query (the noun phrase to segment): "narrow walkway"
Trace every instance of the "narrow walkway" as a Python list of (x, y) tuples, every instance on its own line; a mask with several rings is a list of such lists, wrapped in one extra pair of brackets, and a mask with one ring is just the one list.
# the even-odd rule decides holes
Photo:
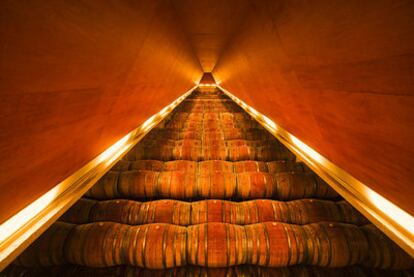
[(349, 204), (304, 165), (295, 161), (295, 156), (253, 120), (233, 102), (219, 91), (202, 92), (196, 91), (166, 120), (133, 149), (57, 222), (16, 260), (5, 272), (6, 276), (43, 276), (47, 275), (74, 276), (134, 276), (138, 275), (157, 276), (171, 275), (264, 276), (404, 276), (413, 266), (413, 260), (371, 224)]

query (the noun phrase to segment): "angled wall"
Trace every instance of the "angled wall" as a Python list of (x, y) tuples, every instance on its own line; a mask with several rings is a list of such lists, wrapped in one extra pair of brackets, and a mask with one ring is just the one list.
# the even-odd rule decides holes
[(251, 0), (180, 0), (172, 2), (177, 13), (177, 17), (181, 20), (195, 52), (205, 72), (211, 72), (215, 65), (224, 47), (227, 43), (229, 38), (239, 24), (244, 20), (244, 16)]
[(221, 56), (213, 72), (215, 79), (225, 88), (273, 120), (333, 162), (373, 189), (412, 214), (414, 214), (414, 168), (414, 23), (414, 1), (375, 0), (359, 1), (326, 1), (322, 0), (308, 1), (282, 1), (253, 1), (248, 15)]
[(92, 159), (150, 116), (192, 87), (201, 78), (202, 72), (198, 59), (194, 56), (193, 51), (179, 24), (169, 1), (165, 0), (139, 1), (102, 1), (98, 0), (84, 1), (18, 1), (6, 0), (0, 2), (0, 207), (0, 222), (2, 222), (71, 174)]

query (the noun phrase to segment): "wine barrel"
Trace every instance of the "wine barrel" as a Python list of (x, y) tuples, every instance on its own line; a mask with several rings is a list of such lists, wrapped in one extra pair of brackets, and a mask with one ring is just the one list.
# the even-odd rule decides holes
[(270, 140), (275, 138), (265, 130), (260, 128), (250, 128), (246, 129), (234, 128), (229, 128), (204, 130), (201, 132), (198, 130), (191, 129), (187, 130), (180, 130), (168, 128), (164, 128), (162, 129), (155, 129), (147, 135), (147, 138), (152, 139), (161, 139), (159, 138), (176, 140), (185, 139), (199, 139), (208, 140), (209, 138), (212, 140), (221, 140), (219, 139), (228, 140), (242, 139), (249, 140)]
[(72, 231), (76, 226), (68, 223), (57, 222), (50, 226), (42, 236), (33, 243), (13, 262), (18, 265), (22, 265), (30, 267), (37, 266), (43, 266), (58, 265), (67, 263), (65, 255), (65, 247), (66, 239), (70, 236)]
[(203, 121), (187, 121), (183, 120), (179, 121), (178, 120), (174, 120), (172, 121), (168, 121), (165, 126), (166, 128), (170, 129), (174, 129), (180, 130), (185, 129), (193, 131), (202, 130), (203, 128)]
[(95, 268), (73, 265), (69, 265), (58, 267), (52, 267), (30, 268), (12, 265), (2, 272), (2, 276), (7, 277), (35, 277), (54, 276), (69, 277), (76, 276), (80, 277), (103, 276), (128, 277), (140, 276), (151, 277), (165, 277), (169, 276), (184, 277), (190, 276), (197, 277), (213, 276), (218, 277), (249, 276), (272, 277), (272, 276), (283, 277), (290, 277), (294, 276), (307, 277), (323, 276), (324, 277), (384, 277), (382, 276), (393, 277), (412, 276), (412, 272), (408, 270), (401, 271), (391, 270), (372, 269), (356, 266), (352, 266), (337, 268), (323, 268), (312, 266), (297, 266), (274, 268), (246, 265), (235, 266), (227, 268), (211, 268), (192, 266), (187, 266), (162, 270), (153, 270), (130, 266), (120, 266), (105, 268)]
[[(101, 220), (95, 220), (98, 218), (96, 215), (103, 207), (107, 207), (109, 201), (97, 201), (90, 199), (85, 198), (81, 198), (62, 215), (59, 219), (59, 221), (70, 223), (81, 224), (96, 221), (103, 221)], [(108, 221), (115, 221), (110, 219), (111, 215), (116, 214), (116, 218), (119, 218), (114, 222), (126, 223), (122, 217), (124, 213), (120, 212), (114, 212), (112, 209), (105, 211), (105, 217), (109, 219)], [(122, 202), (121, 207), (128, 206), (123, 203)], [(115, 206), (112, 208), (118, 208), (121, 206)], [(136, 206), (139, 202), (133, 205)], [(111, 203), (114, 201), (110, 199)]]
[(193, 113), (183, 112), (178, 109), (177, 109), (175, 113), (171, 117), (171, 121), (203, 121), (203, 119), (204, 115), (199, 113)]
[(208, 199), (212, 198), (221, 199), (246, 199), (269, 198), (284, 200), (290, 200), (304, 198), (335, 198), (339, 195), (319, 178), (312, 174), (290, 172), (274, 174), (259, 172), (248, 172), (235, 174), (230, 172), (215, 172), (207, 174), (190, 174), (178, 171), (163, 172), (147, 171), (130, 171), (122, 173), (110, 172), (107, 174), (86, 193), (88, 197), (99, 199), (127, 198), (134, 199), (144, 199), (148, 198), (153, 199), (164, 198), (189, 200), (190, 199)]
[(185, 202), (174, 200), (163, 200), (144, 202), (140, 202), (129, 200), (119, 200), (97, 201), (86, 199), (81, 199), (62, 216), (59, 220), (71, 223), (82, 224), (91, 222), (108, 221), (132, 225), (155, 223), (166, 223), (184, 226), (213, 222), (219, 222), (242, 225), (274, 221), (301, 225), (319, 222), (340, 222), (361, 225), (370, 223), (361, 214), (345, 201), (337, 202), (313, 199), (304, 199), (285, 202), (265, 199), (240, 202), (234, 202), (222, 200), (205, 200), (194, 202)]
[(200, 91), (202, 90), (196, 90), (189, 95), (188, 98), (189, 99), (193, 99), (198, 100), (203, 99), (207, 99), (222, 100), (220, 99), (227, 100), (231, 99), (219, 90), (215, 89), (211, 89), (213, 90), (206, 90)]
[(220, 118), (224, 121), (228, 121), (241, 122), (247, 120), (252, 120), (252, 119), (247, 113), (243, 112), (237, 112), (233, 113), (229, 112), (222, 112), (224, 113), (220, 113)]
[[(269, 222), (242, 226), (223, 223), (208, 223), (185, 227), (168, 224), (151, 224), (136, 226), (105, 222), (80, 225), (58, 224), (56, 229), (63, 229), (68, 235), (58, 237), (55, 232), (46, 232), (39, 240), (40, 246), (52, 241), (57, 241), (60, 247), (48, 249), (49, 251), (31, 246), (19, 257), (19, 264), (24, 266), (30, 255), (30, 262), (38, 261), (45, 265), (55, 265), (67, 263), (96, 267), (107, 267), (121, 265), (129, 265), (152, 269), (162, 269), (190, 265), (218, 268), (245, 264), (272, 267), (278, 267), (302, 264), (329, 267), (340, 267), (358, 264), (372, 266), (380, 263), (382, 268), (407, 269), (413, 266), (413, 259), (398, 247), (392, 247), (393, 242), (376, 235), (376, 230), (372, 228), (360, 228), (351, 224), (329, 223), (317, 223), (301, 226), (282, 223)], [(395, 252), (393, 257), (400, 260), (391, 263), (382, 263), (377, 261), (390, 253)], [(382, 253), (387, 253), (380, 256), (370, 250), (374, 244)], [(64, 254), (62, 259), (62, 246)]]
[(211, 119), (218, 119), (222, 121), (229, 122), (235, 122), (252, 121), (252, 119), (247, 113), (243, 112), (229, 112), (207, 113), (201, 114), (203, 113), (192, 113), (180, 111), (179, 107), (175, 113), (171, 116), (170, 121), (203, 121), (205, 117), (209, 117)]
[(113, 171), (126, 171), (130, 170), (130, 167), (131, 163), (129, 161), (125, 160), (121, 160), (117, 162), (111, 169)]
[(391, 268), (413, 268), (413, 263), (414, 259), (407, 259), (408, 254), (401, 250), (399, 246), (394, 243), (379, 230), (373, 225), (366, 225), (361, 228), (365, 235), (367, 239), (370, 246), (370, 251), (369, 255), (365, 258), (364, 264), (369, 267), (386, 269)]
[(236, 128), (227, 128), (222, 130), (224, 135), (224, 138), (227, 140), (242, 139), (251, 140), (272, 139), (273, 137), (270, 133), (265, 130), (261, 128), (255, 128), (243, 130)]
[(217, 119), (205, 120), (199, 121), (201, 120), (186, 121), (179, 121), (177, 120), (169, 121), (165, 124), (165, 128), (171, 129), (176, 131), (180, 130), (193, 131), (207, 131), (220, 130), (223, 128), (232, 128), (243, 129), (260, 128), (260, 126), (257, 122), (250, 120), (239, 122)]
[(225, 107), (215, 106), (217, 107), (207, 106), (190, 106), (190, 105), (186, 107), (180, 107), (179, 110), (181, 112), (196, 113), (200, 113), (200, 114), (208, 112), (206, 113), (218, 112), (216, 113), (225, 112), (238, 112), (242, 110), (239, 108)]
[(211, 174), (214, 172), (233, 172), (233, 163), (228, 161), (216, 160), (210, 160), (208, 161), (202, 161), (197, 163), (198, 165), (197, 172), (202, 175), (207, 174)]
[(275, 139), (269, 140), (246, 140), (242, 139), (230, 140), (214, 140), (210, 138), (209, 140), (205, 141), (197, 139), (184, 139), (180, 140), (164, 139), (145, 139), (140, 143), (140, 147), (145, 147), (143, 148), (152, 147), (157, 147), (161, 145), (164, 147), (166, 146), (173, 147), (202, 147), (206, 148), (215, 147), (257, 147), (272, 146), (282, 148), (281, 144)]
[(180, 112), (181, 111), (202, 112), (207, 112), (205, 113), (211, 112), (211, 110), (219, 109), (220, 110), (222, 109), (227, 111), (240, 110), (239, 106), (235, 103), (227, 100), (223, 101), (186, 101), (185, 99), (179, 107)]
[(287, 160), (295, 160), (296, 158), (293, 154), (286, 149), (277, 145), (254, 147), (246, 146), (220, 147), (216, 146), (208, 147), (185, 145), (180, 145), (174, 146), (166, 145), (145, 147), (140, 145), (129, 152), (124, 158), (126, 160), (141, 160), (150, 159), (167, 161), (176, 160), (191, 160), (195, 161), (210, 160), (227, 160), (231, 161), (252, 160), (264, 161)]
[(290, 172), (310, 172), (302, 163), (297, 163), (293, 161), (289, 161), (284, 160), (268, 162), (256, 161), (250, 160), (234, 162), (221, 160), (211, 160), (196, 162), (197, 161), (181, 160), (176, 160), (164, 162), (157, 160), (142, 160), (134, 161), (120, 160), (110, 171), (150, 170), (151, 171), (185, 171), (188, 173), (198, 173), (200, 174), (218, 172), (233, 172), (237, 173), (250, 172), (267, 172), (271, 173)]
[[(203, 133), (196, 130), (194, 131), (185, 131), (170, 129), (164, 128), (166, 129), (156, 129), (147, 135), (148, 140), (149, 139), (160, 139), (158, 138), (169, 139), (177, 140), (184, 139), (202, 139), (202, 135)], [(213, 134), (217, 133), (221, 133), (218, 131), (212, 131), (207, 134), (215, 135)]]

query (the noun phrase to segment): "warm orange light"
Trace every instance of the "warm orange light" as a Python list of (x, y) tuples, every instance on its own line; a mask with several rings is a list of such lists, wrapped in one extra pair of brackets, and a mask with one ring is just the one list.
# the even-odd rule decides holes
[(267, 125), (271, 128), (276, 131), (278, 128), (276, 124), (277, 123), (275, 123), (270, 119), (267, 117), (263, 115), (263, 119)]
[[(165, 107), (159, 112), (151, 117), (135, 129), (122, 138), (98, 156), (76, 172), (27, 206), (5, 222), (0, 225), (0, 271), (10, 262), (10, 258), (21, 249), (21, 245), (28, 241), (33, 240), (33, 235), (43, 226), (58, 218), (56, 217), (68, 203), (73, 202), (80, 198), (92, 184), (89, 178), (84, 177), (94, 172), (94, 176), (99, 175), (97, 171), (102, 175), (109, 169), (111, 165), (138, 142), (146, 133), (163, 119), (197, 87), (194, 87), (169, 105)], [(72, 189), (71, 193), (67, 193)]]
[(213, 88), (217, 86), (216, 84), (199, 84), (198, 86), (200, 87)]
[(253, 108), (223, 88), (219, 86), (218, 87), (270, 132), (289, 148), (299, 158), (308, 164), (311, 168), (316, 170), (326, 181), (346, 199), (350, 202), (385, 232), (394, 239), (402, 247), (412, 255), (414, 255), (414, 217), (406, 212), (365, 185), (337, 166), (306, 144), (282, 128), (270, 119)]
[[(57, 194), (58, 189), (56, 187), (46, 193), (19, 212), (11, 218), (9, 219), (0, 226), (0, 242), (2, 242), (6, 239), (12, 234), (18, 230), (34, 215), (38, 213), (54, 200)], [(3, 260), (3, 255), (8, 254), (0, 251), (0, 260)]]
[(294, 145), (296, 146), (305, 153), (313, 159), (319, 163), (323, 164), (325, 159), (317, 152), (307, 145), (294, 136), (290, 134), (290, 138)]
[[(369, 198), (375, 206), (382, 210), (390, 219), (396, 222), (401, 222), (405, 223), (401, 225), (407, 231), (412, 234), (414, 234), (414, 217), (398, 207), (397, 206), (374, 191), (368, 188), (365, 188), (365, 193)], [(414, 248), (414, 245), (411, 246)]]

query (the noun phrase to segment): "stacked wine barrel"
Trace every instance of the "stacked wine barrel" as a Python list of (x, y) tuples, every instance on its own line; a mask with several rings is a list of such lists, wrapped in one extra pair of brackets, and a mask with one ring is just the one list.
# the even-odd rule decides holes
[(34, 243), (5, 272), (5, 276), (43, 276), (47, 275), (82, 276), (104, 275), (109, 276), (204, 276), (208, 275), (223, 276), (409, 276), (414, 264), (413, 259), (383, 234), (322, 180), (296, 159), (294, 155), (220, 91), (201, 92), (196, 91), (179, 106), (170, 117), (154, 129)]

